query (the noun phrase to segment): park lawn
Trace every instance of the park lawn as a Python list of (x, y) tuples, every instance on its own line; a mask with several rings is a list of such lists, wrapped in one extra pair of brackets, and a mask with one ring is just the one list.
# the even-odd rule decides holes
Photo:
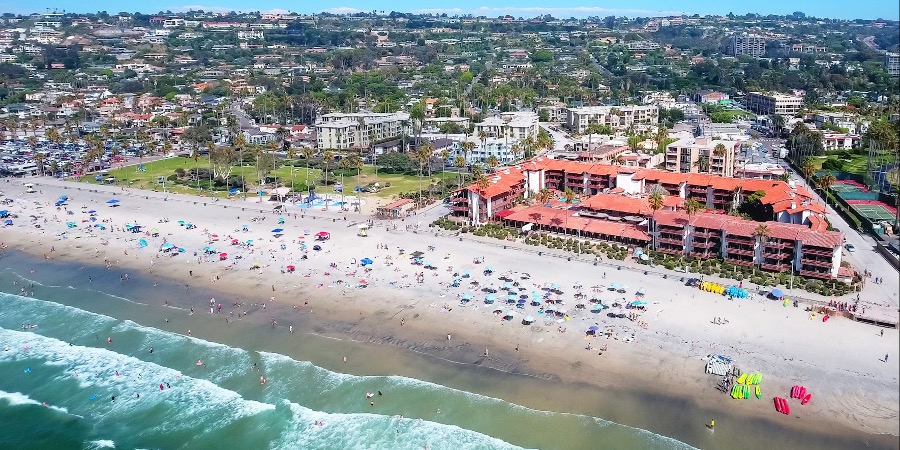
[(832, 159), (833, 160), (841, 161), (843, 165), (843, 171), (846, 172), (861, 175), (865, 175), (867, 168), (867, 163), (868, 161), (867, 156), (859, 155), (851, 155), (850, 159), (841, 158), (835, 154), (827, 157), (815, 157), (811, 159), (813, 166), (817, 171), (822, 170), (822, 166), (826, 160)]
[[(378, 182), (382, 188), (374, 195), (383, 198), (391, 198), (405, 192), (413, 192), (419, 189), (420, 177), (411, 175), (393, 174), (379, 172), (376, 179), (374, 166), (364, 166), (359, 177), (352, 177), (350, 181), (346, 176), (344, 184), (351, 189), (357, 185), (366, 185), (371, 183)], [(455, 184), (457, 177), (456, 173), (449, 172), (433, 173), (430, 178), (426, 176), (421, 181), (421, 186), (424, 190), (431, 181), (449, 180)], [(383, 187), (389, 182), (390, 187)]]
[[(196, 161), (190, 158), (176, 157), (145, 163), (143, 172), (139, 170), (139, 164), (112, 170), (103, 178), (114, 177), (118, 184), (124, 184), (133, 188), (162, 191), (162, 186), (157, 183), (158, 177), (166, 178), (174, 174), (176, 169), (209, 168), (208, 161), (202, 158)], [(411, 175), (379, 173), (376, 178), (374, 166), (363, 166), (359, 176), (345, 177), (343, 181), (349, 193), (356, 186), (368, 185), (377, 181), (383, 188), (376, 193), (363, 195), (373, 195), (383, 198), (391, 198), (405, 192), (415, 192), (419, 187), (420, 177)], [(209, 191), (186, 185), (167, 182), (165, 186), (168, 191), (186, 194), (227, 197), (227, 190)], [(430, 181), (448, 180), (455, 185), (458, 174), (451, 172), (440, 172), (422, 178), (421, 185), (424, 190)], [(233, 168), (232, 176), (244, 176), (250, 186), (255, 185), (256, 175), (255, 167), (245, 166)], [(274, 175), (283, 186), (291, 186), (291, 166), (282, 166), (269, 174), (270, 178)], [(307, 167), (300, 166), (293, 169), (293, 179), (295, 184), (305, 184), (307, 179)], [(318, 185), (322, 176), (322, 170), (310, 167), (308, 178), (311, 184)], [(80, 178), (80, 181), (96, 184), (102, 184), (94, 180), (96, 175), (88, 175)], [(324, 193), (327, 189), (321, 186), (319, 190)], [(388, 183), (390, 187), (383, 187)]]

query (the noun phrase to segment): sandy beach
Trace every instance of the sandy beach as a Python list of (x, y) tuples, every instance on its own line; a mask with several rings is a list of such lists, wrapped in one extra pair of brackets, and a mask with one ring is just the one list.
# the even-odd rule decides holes
[[(797, 405), (788, 426), (830, 433), (898, 435), (898, 366), (900, 343), (897, 330), (886, 330), (836, 317), (826, 322), (804, 310), (802, 303), (796, 308), (759, 296), (734, 300), (686, 286), (674, 272), (667, 278), (527, 252), (470, 237), (464, 240), (425, 225), (407, 230), (418, 221), (375, 221), (365, 237), (356, 234), (368, 217), (334, 211), (307, 211), (291, 206), (279, 213), (269, 204), (238, 200), (205, 203), (206, 199), (148, 193), (56, 181), (46, 184), (37, 181), (38, 194), (22, 194), (21, 185), (3, 185), (12, 203), (1, 208), (19, 216), (2, 231), (0, 241), (13, 248), (58, 261), (106, 264), (123, 277), (159, 277), (228, 294), (212, 303), (214, 312), (222, 303), (222, 315), (252, 311), (255, 320), (275, 320), (279, 329), (312, 325), (318, 334), (389, 346), (504, 372), (617, 389), (633, 389), (678, 396), (724, 414), (767, 420), (784, 420), (769, 401), (738, 401), (714, 389), (719, 378), (703, 373), (706, 355), (729, 355), (744, 372), (763, 372), (763, 400), (775, 395), (787, 397), (791, 386), (803, 383), (814, 395), (814, 400), (802, 407)], [(631, 303), (639, 287), (644, 289), (645, 310), (622, 310), (636, 319), (606, 317), (616, 307), (592, 314), (592, 297), (607, 305)], [(210, 303), (184, 304), (174, 297), (159, 299), (161, 309), (172, 304), (198, 315), (210, 315)], [(546, 293), (554, 284), (561, 294), (549, 294), (566, 313), (548, 318)], [(515, 283), (511, 291), (528, 299), (523, 309), (506, 303), (505, 283)], [(410, 253), (418, 250), (436, 269), (411, 264)], [(160, 249), (167, 243), (186, 250), (176, 256)], [(497, 289), (494, 304), (485, 304), (488, 285)], [(65, 209), (52, 206), (60, 195), (69, 196)], [(624, 293), (608, 290), (612, 283), (628, 286)], [(140, 234), (125, 230), (126, 224), (141, 224)], [(314, 241), (320, 230), (330, 234), (328, 241)], [(595, 337), (585, 334), (591, 325), (599, 327)], [(532, 292), (540, 298), (539, 306), (531, 304)], [(530, 326), (521, 322), (529, 315), (536, 319)], [(511, 321), (504, 318), (507, 311), (515, 312)], [(189, 230), (178, 220), (197, 226)], [(206, 256), (204, 247), (215, 249)]]

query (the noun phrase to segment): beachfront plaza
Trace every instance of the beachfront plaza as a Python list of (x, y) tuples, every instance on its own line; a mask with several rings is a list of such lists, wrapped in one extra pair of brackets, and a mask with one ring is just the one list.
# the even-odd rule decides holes
[[(825, 209), (806, 188), (778, 180), (740, 179), (693, 173), (675, 173), (657, 170), (541, 158), (536, 158), (519, 165), (502, 169), (489, 176), (487, 185), (472, 184), (457, 191), (451, 196), (450, 217), (476, 226), (492, 221), (527, 232), (542, 231), (653, 249), (662, 253), (702, 258), (720, 258), (729, 263), (778, 272), (790, 272), (807, 277), (828, 280), (853, 278), (853, 269), (841, 266), (843, 234), (830, 228), (825, 218)], [(759, 222), (730, 214), (751, 196), (755, 196), (771, 216), (770, 220)], [(652, 192), (662, 193), (662, 207), (655, 212), (647, 201)], [(692, 214), (686, 213), (685, 202), (695, 200), (704, 209)], [(565, 193), (568, 189), (573, 195), (567, 200)]]

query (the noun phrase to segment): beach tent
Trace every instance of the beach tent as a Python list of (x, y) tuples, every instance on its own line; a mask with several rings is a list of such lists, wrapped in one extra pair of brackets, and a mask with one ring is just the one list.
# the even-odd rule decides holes
[(6, 219), (4, 222), (4, 223), (6, 226), (10, 226), (13, 225), (13, 221), (10, 219)]
[(9, 216), (9, 214), (8, 210), (0, 210), (0, 218), (5, 218)]
[(774, 298), (778, 299), (783, 297), (783, 292), (779, 289), (773, 289), (770, 293), (770, 295)]
[(360, 261), (363, 266), (373, 264), (373, 260), (369, 258), (364, 258)]
[(485, 299), (485, 303), (492, 304), (496, 299), (495, 295), (491, 294), (488, 294)]
[(323, 231), (319, 231), (315, 236), (317, 240), (326, 240), (330, 239), (330, 233)]
[(529, 315), (523, 319), (523, 324), (527, 325), (532, 324), (535, 320), (533, 316)]

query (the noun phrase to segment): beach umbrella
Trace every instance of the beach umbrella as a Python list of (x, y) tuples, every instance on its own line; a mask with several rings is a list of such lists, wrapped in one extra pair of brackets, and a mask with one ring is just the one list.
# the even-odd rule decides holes
[(493, 272), (493, 270), (492, 266), (487, 266), (485, 269), (486, 272)]
[(515, 316), (515, 311), (511, 310), (508, 310), (506, 313), (505, 317), (507, 317), (511, 319)]
[(4, 222), (5, 225), (9, 226), (13, 225), (13, 221), (10, 219), (6, 219)]
[(220, 258), (223, 259), (227, 258), (228, 254), (224, 252), (219, 254)]
[(517, 296), (514, 294), (509, 294), (507, 297), (507, 302), (516, 302), (517, 300)]
[(120, 202), (120, 200), (116, 199), (112, 199), (105, 202), (108, 204), (116, 204)]
[(0, 210), (0, 217), (4, 217), (8, 215), (10, 215), (9, 214), (8, 210)]
[(147, 241), (144, 239), (140, 239), (139, 242), (139, 246), (142, 247), (146, 247), (147, 245)]
[(66, 202), (63, 200), (59, 200), (55, 202), (55, 206), (60, 206), (64, 204)]
[(165, 243), (161, 245), (162, 250), (163, 249), (171, 249), (175, 247), (173, 244), (169, 243)]
[(471, 300), (472, 298), (472, 296), (470, 294), (466, 293), (467, 294), (463, 294), (462, 297), (463, 300)]
[(488, 296), (487, 294), (486, 300), (485, 298), (486, 303), (493, 303), (496, 299), (495, 295), (491, 294), (489, 294)]
[(593, 325), (589, 327), (588, 331), (591, 332), (596, 332), (599, 328), (598, 326), (594, 325)]
[(523, 320), (524, 322), (529, 323), (529, 324), (534, 322), (535, 320), (533, 316), (527, 315)]
[(181, 220), (178, 220), (177, 223), (179, 226), (183, 226), (185, 225), (185, 221)]
[(87, 213), (92, 215), (97, 213), (97, 211), (95, 210), (90, 210), (88, 211), (87, 212)]
[(505, 283), (504, 284), (504, 289), (510, 290), (513, 289), (513, 284), (511, 282), (507, 282)]
[(775, 298), (779, 298), (783, 297), (783, 292), (779, 289), (774, 289), (771, 291), (771, 295)]
[(283, 229), (279, 228), (277, 228), (270, 231), (273, 233), (279, 233), (283, 232)]
[(369, 258), (364, 258), (359, 262), (364, 265), (368, 265), (373, 264), (373, 260)]

